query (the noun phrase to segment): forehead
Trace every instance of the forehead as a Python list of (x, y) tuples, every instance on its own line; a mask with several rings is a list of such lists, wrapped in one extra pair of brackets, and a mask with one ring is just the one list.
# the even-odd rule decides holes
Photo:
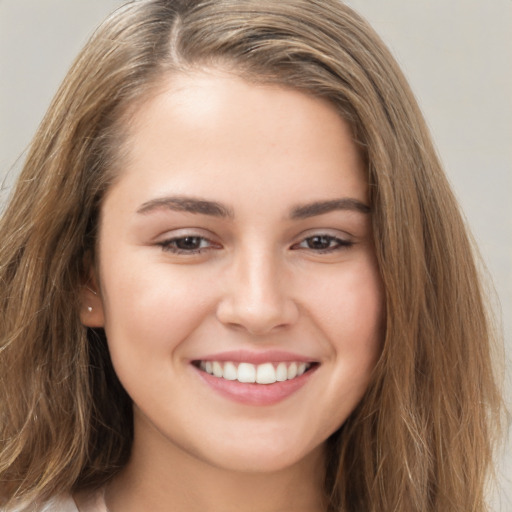
[(251, 189), (255, 192), (263, 187), (293, 195), (293, 190), (309, 188), (312, 196), (321, 188), (337, 197), (336, 188), (343, 186), (362, 199), (366, 198), (366, 186), (365, 171), (361, 156), (353, 141), (350, 127), (329, 102), (287, 87), (252, 83), (225, 72), (213, 70), (168, 76), (156, 94), (138, 106), (126, 127), (128, 132), (127, 145), (129, 156), (121, 172), (120, 181), (129, 180), (138, 191), (144, 190), (150, 195), (161, 194), (167, 186), (173, 194), (188, 193), (187, 187), (193, 187), (202, 195), (214, 189), (222, 201), (232, 199), (233, 188), (242, 190)]

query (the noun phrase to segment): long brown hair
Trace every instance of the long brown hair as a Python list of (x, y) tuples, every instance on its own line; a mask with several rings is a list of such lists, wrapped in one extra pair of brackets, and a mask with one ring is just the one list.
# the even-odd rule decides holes
[(384, 44), (364, 20), (337, 0), (145, 0), (128, 3), (103, 24), (80, 54), (56, 96), (35, 137), (17, 185), (0, 223), (0, 482), (0, 498), (7, 503), (39, 503), (57, 493), (103, 485), (128, 461), (132, 439), (131, 403), (112, 370), (103, 331), (83, 328), (79, 318), (79, 291), (86, 280), (86, 267), (94, 257), (97, 220), (104, 195), (120, 171), (125, 130), (131, 111), (154, 92), (163, 76), (196, 68), (222, 66), (248, 80), (285, 85), (328, 100), (352, 126), (354, 138), (366, 159), (376, 251), (385, 291), (386, 333), (381, 356), (364, 399), (346, 422), (329, 440), (326, 487), (331, 511), (420, 511), (481, 512), (485, 510), (484, 484), (491, 468), (493, 443), (500, 423), (500, 396), (491, 359), (493, 336), (471, 247), (459, 209), (442, 170), (418, 106), (400, 70)]

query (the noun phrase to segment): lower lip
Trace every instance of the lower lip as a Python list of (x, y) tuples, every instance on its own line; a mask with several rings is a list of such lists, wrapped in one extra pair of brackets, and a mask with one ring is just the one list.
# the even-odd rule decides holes
[(194, 368), (197, 372), (202, 380), (213, 389), (225, 397), (234, 401), (248, 405), (257, 405), (262, 406), (275, 404), (284, 400), (292, 395), (305, 385), (316, 370), (318, 366), (316, 365), (307, 371), (302, 375), (293, 379), (281, 382), (277, 382), (270, 384), (242, 383), (236, 380), (231, 381), (221, 378), (215, 377), (195, 367)]

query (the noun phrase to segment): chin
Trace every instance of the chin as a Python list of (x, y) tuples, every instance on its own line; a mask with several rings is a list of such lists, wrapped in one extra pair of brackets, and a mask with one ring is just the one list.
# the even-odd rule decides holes
[(305, 462), (311, 465), (311, 459), (315, 459), (321, 454), (324, 443), (313, 448), (307, 447), (301, 450), (297, 449), (298, 444), (267, 438), (249, 442), (245, 441), (240, 445), (221, 443), (216, 450), (208, 450), (206, 456), (200, 457), (214, 467), (228, 471), (244, 473), (270, 473), (282, 471)]

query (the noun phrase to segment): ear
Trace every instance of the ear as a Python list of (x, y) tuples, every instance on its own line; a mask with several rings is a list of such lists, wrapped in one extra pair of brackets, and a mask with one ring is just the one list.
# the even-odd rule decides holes
[(93, 328), (100, 327), (104, 327), (104, 310), (101, 292), (97, 284), (97, 280), (94, 271), (90, 270), (90, 279), (86, 283), (82, 285), (80, 300), (80, 317), (81, 321), (84, 326)]

